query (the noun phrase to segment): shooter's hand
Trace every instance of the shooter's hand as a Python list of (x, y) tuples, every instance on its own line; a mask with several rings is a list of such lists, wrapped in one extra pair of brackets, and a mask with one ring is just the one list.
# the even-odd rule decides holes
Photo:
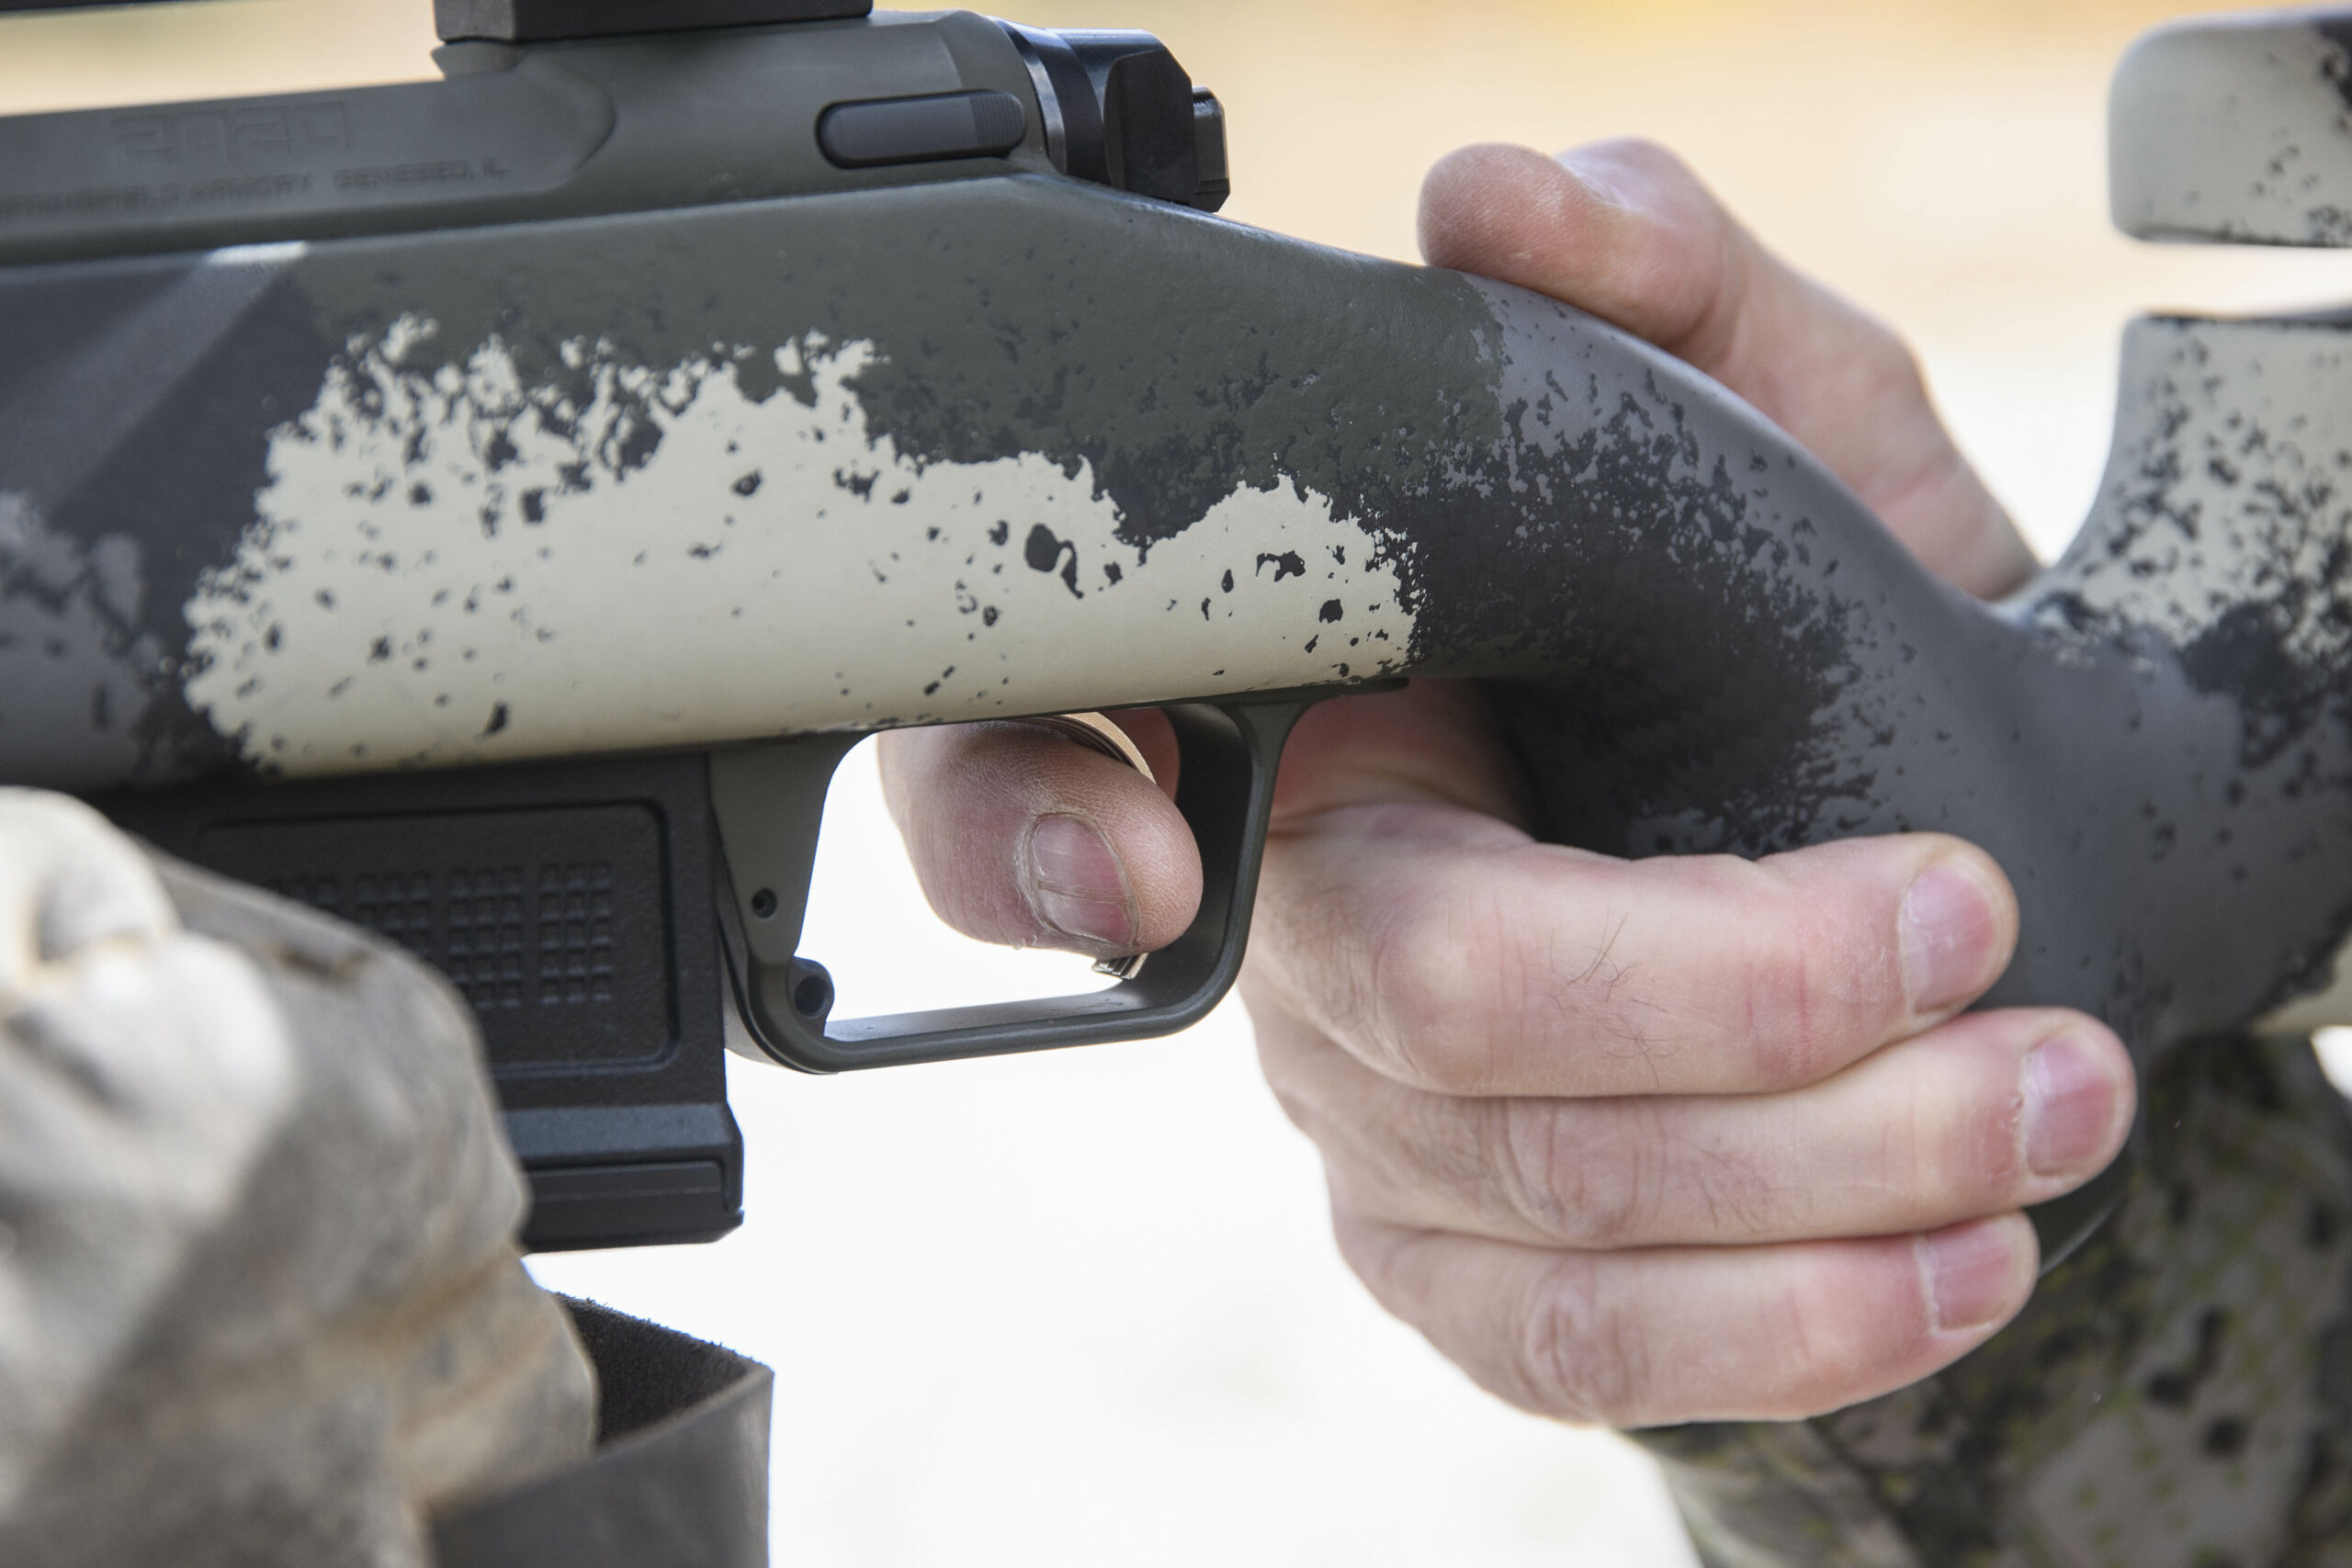
[[(2037, 1258), (2020, 1208), (2077, 1186), (2113, 1157), (2130, 1120), (2133, 1080), (2120, 1043), (2090, 1019), (2046, 1010), (1953, 1016), (1997, 978), (2016, 941), (2016, 904), (2001, 871), (1967, 844), (1931, 835), (1846, 841), (1749, 863), (1720, 856), (1626, 863), (1532, 841), (1521, 824), (1518, 784), (1471, 687), (1421, 681), (1404, 692), (1324, 704), (1305, 718), (1286, 751), (1245, 989), (1270, 1081), (1327, 1158), (1341, 1248), (1375, 1294), (1487, 1387), (1531, 1410), (1619, 1425), (1805, 1415), (1849, 1404), (1926, 1376), (1986, 1337), (2023, 1304)], [(1891, 333), (1769, 256), (1668, 152), (1618, 141), (1550, 160), (1520, 148), (1471, 148), (1441, 163), (1424, 188), (1421, 239), (1431, 261), (1539, 289), (1622, 325), (1715, 376), (1822, 457), (1933, 570), (1980, 595), (2011, 588), (2031, 570), (2030, 552), (1941, 429), (1911, 356)], [(1121, 765), (1035, 728), (1000, 724), (888, 737), (884, 782), (933, 901), (954, 925), (987, 939), (1119, 953), (1162, 944), (1182, 930), (1199, 896), (1198, 858), (1169, 799)], [(1149, 715), (1129, 726), (1165, 781), (1173, 749)]]

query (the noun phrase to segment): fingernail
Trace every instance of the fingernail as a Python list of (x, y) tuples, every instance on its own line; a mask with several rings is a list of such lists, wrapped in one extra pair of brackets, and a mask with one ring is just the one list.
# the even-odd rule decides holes
[(1969, 998), (1990, 981), (1998, 937), (1994, 900), (1979, 877), (1962, 864), (1948, 861), (1931, 866), (1916, 879), (1904, 897), (1899, 920), (1904, 977), (1914, 1013), (1930, 1013)]
[(1914, 1245), (1927, 1285), (1933, 1328), (1939, 1332), (1957, 1332), (1976, 1328), (2003, 1317), (2011, 1308), (2017, 1271), (2013, 1226), (2000, 1221), (1975, 1221), (1920, 1235)]
[(1136, 919), (1122, 865), (1104, 835), (1090, 819), (1070, 814), (1050, 814), (1035, 820), (1028, 839), (1024, 891), (1038, 919), (1062, 934), (1122, 951), (1133, 948)]
[(2026, 1057), (2023, 1077), (2026, 1156), (2029, 1166), (2038, 1175), (2053, 1175), (2074, 1171), (2104, 1152), (2115, 1122), (2117, 1088), (2098, 1043), (2071, 1030), (2041, 1043)]

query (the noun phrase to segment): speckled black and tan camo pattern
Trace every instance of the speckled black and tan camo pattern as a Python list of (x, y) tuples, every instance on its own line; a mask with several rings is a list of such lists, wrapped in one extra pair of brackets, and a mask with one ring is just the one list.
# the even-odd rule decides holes
[(2339, 247), (2352, 243), (2352, 16), (2329, 7), (2191, 18), (2154, 29), (2136, 41), (2117, 68), (2109, 105), (2110, 206), (2116, 226), (2141, 238)]
[(2302, 1040), (2241, 1036), (2199, 1041), (2173, 1054), (2146, 1084), (2148, 1149), (2116, 1214), (2075, 1255), (2049, 1274), (2018, 1320), (1948, 1371), (1887, 1397), (1807, 1423), (1694, 1426), (1638, 1434), (1664, 1464), (1709, 1568), (2310, 1568), (2352, 1562), (2352, 1120)]
[[(1347, 256), (1053, 176), (1027, 152), (999, 164), (636, 212), (573, 203), (563, 220), (503, 227), (264, 228), (267, 247), (1, 269), (0, 518), (0, 779), (86, 789), (588, 756), (1416, 674), (1486, 679), (1531, 776), (1545, 836), (1615, 853), (1764, 852), (1857, 834), (1928, 828), (1970, 837), (2009, 868), (2025, 914), (2019, 955), (1991, 1001), (2080, 1006), (2117, 1026), (2180, 1126), (2154, 1118), (2129, 1214), (2047, 1285), (2031, 1319), (1944, 1380), (1824, 1424), (1677, 1436), (1683, 1472), (1715, 1476), (1702, 1528), (1721, 1562), (2157, 1562), (2207, 1540), (2242, 1564), (2287, 1560), (2299, 1517), (2330, 1517), (2332, 1411), (2309, 1370), (2343, 1293), (2339, 1244), (2298, 1208), (2340, 1201), (2340, 1134), (2304, 1067), (2222, 1068), (2203, 1045), (2324, 982), (2352, 913), (2352, 332), (2343, 321), (2141, 323), (2131, 337), (2117, 446), (2098, 513), (2067, 558), (2005, 605), (1979, 606), (1929, 578), (1840, 483), (1753, 411), (1671, 357), (1551, 300), (1452, 275)], [(627, 122), (576, 173), (597, 192), (617, 165), (661, 151)], [(2072, 1243), (2132, 1168), (2043, 1225)], [(546, 54), (545, 64), (619, 83), (606, 56)]]
[[(2143, 1075), (2144, 1145), (2119, 1209), (2080, 1249), (2045, 1277), (2018, 1320), (1946, 1372), (1882, 1399), (1806, 1423), (1699, 1425), (1637, 1435), (1664, 1465), (1708, 1568), (2329, 1568), (2352, 1563), (2352, 1119), (2300, 1035), (2219, 1033), (2184, 1043)], [(2301, 671), (2290, 659), (2240, 662), (2254, 646), (2333, 635), (2352, 615), (2352, 539), (2338, 501), (2347, 466), (2335, 432), (2352, 431), (2340, 316), (2294, 322), (2141, 321), (2127, 335), (2116, 449), (2086, 536), (2030, 594), (2045, 626), (2105, 640), (2133, 622), (2157, 627), (2199, 669), (2235, 663), (2245, 702), (2236, 757), (2257, 769), (2344, 697), (2344, 673)], [(2115, 219), (2146, 236), (2326, 245), (2352, 244), (2352, 13), (2321, 11), (2210, 19), (2163, 29), (2136, 46), (2118, 73), (2110, 119)], [(2306, 1024), (2342, 1016), (2346, 972), (2332, 996), (2292, 1010)], [(2303, 852), (2344, 858), (2352, 848), (2329, 840)]]

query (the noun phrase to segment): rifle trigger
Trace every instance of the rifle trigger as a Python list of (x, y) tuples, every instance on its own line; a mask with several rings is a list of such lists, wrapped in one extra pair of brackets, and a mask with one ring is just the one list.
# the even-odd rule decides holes
[[(816, 1074), (1162, 1036), (1198, 1022), (1223, 998), (1240, 969), (1283, 744), (1298, 716), (1319, 700), (1368, 687), (1368, 682), (1161, 705), (1177, 739), (1182, 766), (1175, 800), (1200, 849), (1204, 879), (1200, 909), (1185, 932), (1104, 991), (851, 1020), (831, 1017), (831, 988), (820, 966), (797, 954), (825, 784), (854, 737), (823, 736), (711, 754), (712, 797), (734, 886), (720, 902), (741, 1018), (759, 1049), (779, 1063)], [(1049, 726), (1080, 725), (1097, 745), (1114, 742), (1102, 729), (1065, 717)]]

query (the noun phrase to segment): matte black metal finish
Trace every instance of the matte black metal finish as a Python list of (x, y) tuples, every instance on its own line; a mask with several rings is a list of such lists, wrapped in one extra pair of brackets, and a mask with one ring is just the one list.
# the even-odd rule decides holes
[(1046, 124), (1047, 149), (1056, 168), (1075, 177), (1145, 196), (1216, 211), (1229, 192), (1222, 108), (1210, 95), (1205, 105), (1172, 53), (1152, 35), (1133, 31), (1036, 28), (1001, 23), (1028, 67)]
[(1211, 213), (1220, 210), (1230, 194), (1226, 116), (1221, 103), (1211, 90), (1196, 88), (1193, 94), (1199, 181), (1191, 206)]
[(760, 1047), (782, 1064), (815, 1073), (917, 1064), (1163, 1035), (1191, 1026), (1213, 1010), (1232, 986), (1243, 957), (1282, 747), (1301, 712), (1333, 691), (1306, 694), (1273, 693), (1245, 701), (1166, 705), (1182, 756), (1176, 801), (1199, 848), (1204, 881), (1198, 913), (1182, 936), (1148, 958), (1139, 973), (1102, 991), (1047, 999), (843, 1020), (831, 1020), (831, 988), (821, 969), (799, 955), (804, 908), (825, 788), (849, 741), (826, 736), (712, 757), (714, 800), (733, 886), (723, 905), (730, 971), (741, 1015)]
[[(464, 41), (438, 51), (447, 80), (254, 98), (0, 118), (0, 264), (301, 240), (694, 206), (928, 178), (970, 177), (987, 165), (963, 157), (876, 174), (837, 168), (818, 147), (818, 118), (834, 102), (986, 90), (1034, 101), (1027, 70), (996, 26), (966, 13), (668, 33), (657, 40), (596, 38), (527, 46)], [(1029, 147), (1035, 167), (1046, 167), (1041, 132)]]
[(818, 123), (818, 142), (830, 161), (846, 169), (946, 159), (1003, 155), (1020, 144), (1028, 129), (1021, 100), (1007, 92), (985, 91), (836, 104), (824, 111)]
[(871, 12), (873, 0), (435, 0), (436, 29), (444, 40), (478, 39), (531, 42), (864, 17)]
[(121, 824), (177, 856), (310, 904), (396, 940), (447, 975), (475, 1008), (512, 1144), (532, 1183), (534, 1204), (523, 1238), (536, 1251), (715, 1239), (741, 1224), (742, 1145), (724, 1093), (724, 973), (711, 891), (718, 877), (704, 761), (683, 756), (571, 768), (528, 767), (419, 776), (107, 795), (96, 802)]
[[(845, 19), (738, 27), (688, 22), (690, 7), (611, 3), (620, 13), (684, 29), (652, 40), (523, 27), (605, 15), (606, 0), (521, 0), (514, 32), (484, 21), (435, 53), (446, 81), (0, 118), (0, 265), (650, 210), (1004, 172), (1001, 158), (1212, 210), (1224, 199), (1223, 114), (1194, 107), (1194, 88), (1172, 55), (1147, 34), (1069, 34), (1004, 28), (966, 12), (874, 16), (844, 0), (710, 0), (708, 14), (749, 22), (754, 10), (782, 8)], [(890, 100), (898, 110), (860, 109), (833, 154), (820, 146), (820, 123), (839, 106)], [(504, 16), (507, 0), (447, 0), (443, 15)], [(974, 95), (967, 122), (930, 120), (958, 95)], [(1036, 47), (1049, 51), (1051, 73), (1023, 58)], [(517, 48), (507, 37), (558, 39)]]

